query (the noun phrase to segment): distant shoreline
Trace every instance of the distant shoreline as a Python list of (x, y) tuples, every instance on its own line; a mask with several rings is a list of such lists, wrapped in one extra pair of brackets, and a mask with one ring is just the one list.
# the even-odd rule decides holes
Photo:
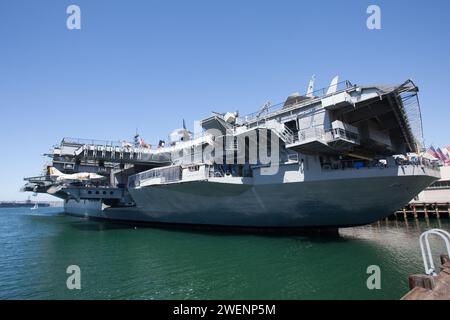
[(13, 208), (28, 207), (32, 207), (36, 205), (38, 206), (45, 207), (63, 207), (64, 202), (62, 201), (34, 201), (28, 200), (26, 201), (0, 201), (0, 208)]

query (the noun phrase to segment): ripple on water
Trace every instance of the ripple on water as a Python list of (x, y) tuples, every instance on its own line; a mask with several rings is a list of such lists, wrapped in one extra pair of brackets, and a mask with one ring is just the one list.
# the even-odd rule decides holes
[[(0, 262), (0, 298), (15, 299), (206, 299), (399, 299), (407, 290), (407, 276), (411, 273), (422, 272), (422, 263), (417, 241), (421, 231), (436, 226), (436, 221), (415, 223), (393, 222), (376, 224), (371, 226), (341, 230), (339, 237), (285, 235), (281, 236), (232, 234), (130, 227), (62, 216), (60, 211), (43, 208), (32, 213), (28, 210), (0, 210), (0, 239), (2, 255)], [(382, 290), (375, 292), (366, 289), (366, 268), (372, 264), (381, 265), (383, 280)], [(82, 291), (68, 291), (65, 285), (67, 265), (78, 264), (82, 271)], [(448, 221), (441, 220), (441, 227), (449, 229)]]

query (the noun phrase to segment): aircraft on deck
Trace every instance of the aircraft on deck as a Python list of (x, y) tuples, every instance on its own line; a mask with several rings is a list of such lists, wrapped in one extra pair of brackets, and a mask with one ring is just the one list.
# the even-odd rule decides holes
[(97, 181), (104, 180), (107, 178), (106, 177), (95, 173), (83, 172), (71, 174), (65, 174), (61, 172), (57, 169), (53, 167), (48, 167), (50, 178), (54, 181), (58, 183), (67, 182), (76, 182), (93, 181)]

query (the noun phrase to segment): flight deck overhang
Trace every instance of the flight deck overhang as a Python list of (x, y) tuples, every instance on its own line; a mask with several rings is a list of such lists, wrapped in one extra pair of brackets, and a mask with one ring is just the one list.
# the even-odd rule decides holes
[[(340, 119), (349, 124), (360, 128), (362, 134), (361, 139), (361, 145), (369, 147), (379, 145), (381, 150), (386, 148), (400, 153), (407, 152), (415, 152), (423, 146), (422, 123), (419, 101), (417, 95), (418, 89), (410, 79), (403, 84), (398, 86), (385, 86), (379, 85), (359, 87), (357, 91), (361, 95), (351, 104), (341, 103), (339, 108), (335, 105), (328, 109), (333, 118)], [(341, 99), (341, 101), (348, 101), (348, 99)], [(371, 130), (374, 126), (378, 130)]]

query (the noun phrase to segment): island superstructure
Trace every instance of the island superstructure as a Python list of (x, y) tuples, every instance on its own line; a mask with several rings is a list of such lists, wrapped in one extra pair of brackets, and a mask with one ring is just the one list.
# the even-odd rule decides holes
[(423, 145), (422, 124), (417, 86), (410, 80), (396, 86), (376, 85), (354, 85), (348, 81), (340, 82), (335, 77), (329, 87), (313, 92), (314, 81), (310, 82), (306, 95), (294, 94), (278, 105), (267, 103), (255, 113), (241, 117), (238, 112), (215, 113), (200, 122), (203, 131), (194, 135), (184, 127), (171, 132), (167, 143), (160, 141), (154, 149), (136, 136), (133, 143), (64, 138), (49, 156), (52, 161), (42, 176), (26, 178), (25, 191), (51, 194), (64, 200), (65, 211), (71, 215), (120, 221), (172, 224), (270, 228), (300, 228), (345, 227), (368, 224), (390, 215), (439, 178), (439, 168), (419, 155)]

